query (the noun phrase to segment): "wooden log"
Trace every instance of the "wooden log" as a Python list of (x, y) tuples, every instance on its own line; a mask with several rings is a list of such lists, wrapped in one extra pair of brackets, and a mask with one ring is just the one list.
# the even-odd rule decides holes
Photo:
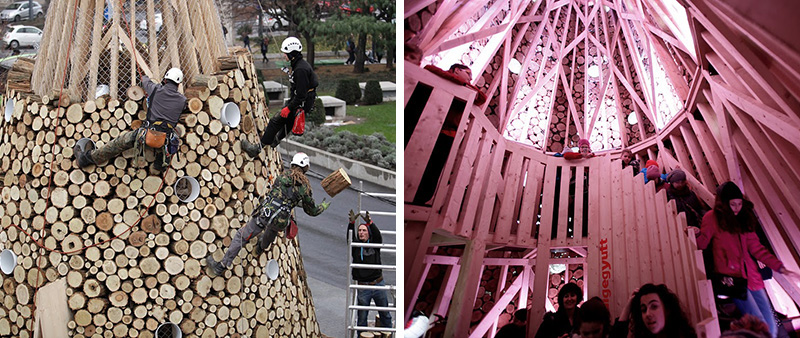
[(139, 86), (131, 86), (126, 90), (126, 95), (129, 100), (136, 101), (140, 101), (145, 96), (145, 92), (143, 88)]
[(188, 83), (189, 87), (207, 87), (211, 91), (215, 90), (218, 84), (216, 76), (209, 75), (197, 74), (192, 77)]
[(211, 92), (206, 85), (202, 87), (192, 87), (186, 88), (185, 92), (185, 96), (188, 98), (197, 98), (201, 100), (202, 101), (206, 101), (210, 95), (212, 93)]
[(321, 185), (326, 192), (329, 196), (333, 197), (350, 186), (351, 185), (351, 181), (349, 177), (343, 168), (339, 168), (321, 181)]
[(203, 107), (203, 102), (198, 98), (192, 98), (188, 100), (188, 106), (189, 110), (193, 113), (197, 113), (201, 111)]
[(239, 67), (238, 62), (238, 57), (234, 56), (223, 56), (218, 58), (217, 59), (217, 65), (219, 69), (223, 71), (228, 70), (235, 69)]

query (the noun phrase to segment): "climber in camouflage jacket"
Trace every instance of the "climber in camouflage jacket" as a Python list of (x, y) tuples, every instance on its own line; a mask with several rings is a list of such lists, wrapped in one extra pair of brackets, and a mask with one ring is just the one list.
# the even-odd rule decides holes
[(316, 204), (312, 196), (312, 191), (305, 172), (309, 170), (309, 157), (303, 153), (296, 153), (291, 163), (291, 168), (275, 179), (271, 189), (254, 210), (248, 223), (235, 234), (228, 249), (220, 262), (215, 261), (211, 254), (207, 258), (207, 262), (217, 275), (221, 274), (230, 266), (243, 245), (253, 237), (258, 235), (263, 231), (255, 252), (257, 256), (267, 249), (274, 240), (278, 232), (285, 230), (291, 221), (291, 211), (298, 206), (302, 206), (304, 211), (311, 216), (317, 216), (329, 207), (329, 201)]

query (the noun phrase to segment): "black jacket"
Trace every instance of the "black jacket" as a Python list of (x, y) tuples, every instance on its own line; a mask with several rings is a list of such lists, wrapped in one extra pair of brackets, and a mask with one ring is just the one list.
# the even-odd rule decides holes
[[(564, 334), (570, 334), (579, 327), (578, 322), (577, 315), (573, 316), (573, 322), (577, 325), (571, 325), (566, 311), (558, 311), (554, 313), (550, 312), (545, 314), (543, 321), (534, 338), (555, 338), (560, 337)], [(577, 308), (575, 312), (577, 314)]]
[(292, 71), (290, 75), (291, 89), (290, 99), (287, 105), (292, 111), (303, 106), (306, 99), (307, 94), (311, 89), (315, 89), (319, 85), (317, 76), (308, 62), (303, 59), (302, 56), (299, 56), (291, 61)]
[[(353, 263), (360, 264), (370, 264), (381, 265), (380, 248), (353, 247), (352, 250)], [(354, 280), (362, 282), (371, 282), (381, 277), (382, 277), (382, 270), (378, 269), (370, 269), (352, 268), (352, 276)], [(367, 243), (374, 243), (372, 244), (382, 243), (382, 237), (379, 229), (374, 223), (370, 222), (368, 229), (370, 235)], [(354, 243), (361, 242), (358, 238), (357, 229), (353, 223), (349, 223), (348, 230), (353, 230), (353, 236), (352, 240)]]

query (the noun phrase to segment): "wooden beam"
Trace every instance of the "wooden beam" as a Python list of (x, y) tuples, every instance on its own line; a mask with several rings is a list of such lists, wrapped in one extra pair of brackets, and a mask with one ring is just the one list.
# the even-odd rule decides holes
[[(118, 30), (120, 41), (131, 54), (132, 56), (135, 52), (136, 65), (141, 69), (144, 74), (151, 78), (154, 78), (152, 72), (144, 59), (140, 53), (132, 47), (132, 44), (128, 36), (124, 34), (121, 30)], [(133, 81), (138, 81), (138, 76), (136, 76), (136, 67), (132, 66), (133, 72), (132, 76), (134, 76)]]
[(481, 276), (479, 272), (481, 269), (485, 251), (485, 242), (479, 237), (468, 242), (462, 255), (462, 265), (456, 285), (453, 294), (460, 295), (454, 299), (448, 313), (448, 322), (445, 331), (445, 336), (452, 337), (465, 337), (469, 335), (470, 324), (472, 316), (473, 307), (476, 299), (475, 292), (478, 288)]
[[(682, 123), (680, 126), (681, 135), (685, 141), (689, 152), (691, 154), (694, 164), (697, 169), (698, 175), (703, 185), (708, 188), (716, 186), (716, 183), (713, 178), (710, 168), (706, 161), (706, 158), (703, 154), (703, 150), (698, 140), (697, 136), (687, 125)], [(687, 118), (691, 120), (692, 116)]]
[(512, 283), (505, 289), (500, 298), (495, 302), (493, 307), (486, 313), (479, 323), (470, 334), (469, 337), (474, 338), (479, 338), (485, 336), (485, 335), (497, 318), (506, 308), (510, 303), (520, 292), (523, 287), (527, 289), (527, 285), (523, 284), (523, 277), (525, 274), (523, 271), (523, 274), (517, 275)]

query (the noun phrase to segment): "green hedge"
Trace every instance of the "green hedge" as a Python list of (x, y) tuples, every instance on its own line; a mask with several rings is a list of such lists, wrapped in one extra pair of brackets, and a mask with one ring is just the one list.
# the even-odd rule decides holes
[(353, 79), (345, 79), (339, 81), (336, 90), (335, 97), (345, 101), (349, 105), (355, 104), (361, 97), (361, 92), (357, 80)]
[(315, 103), (313, 111), (309, 114), (308, 118), (310, 122), (317, 126), (322, 126), (325, 122), (325, 109), (322, 100), (317, 96)]
[(355, 160), (375, 165), (387, 169), (396, 170), (396, 151), (395, 144), (387, 140), (383, 134), (377, 133), (366, 136), (354, 134), (348, 131), (336, 132), (330, 127), (323, 126), (306, 132), (303, 136), (295, 137), (294, 140), (308, 146), (320, 149)]
[(377, 104), (383, 102), (383, 94), (379, 82), (374, 80), (366, 81), (366, 85), (364, 93), (364, 103), (367, 105), (372, 105)]

